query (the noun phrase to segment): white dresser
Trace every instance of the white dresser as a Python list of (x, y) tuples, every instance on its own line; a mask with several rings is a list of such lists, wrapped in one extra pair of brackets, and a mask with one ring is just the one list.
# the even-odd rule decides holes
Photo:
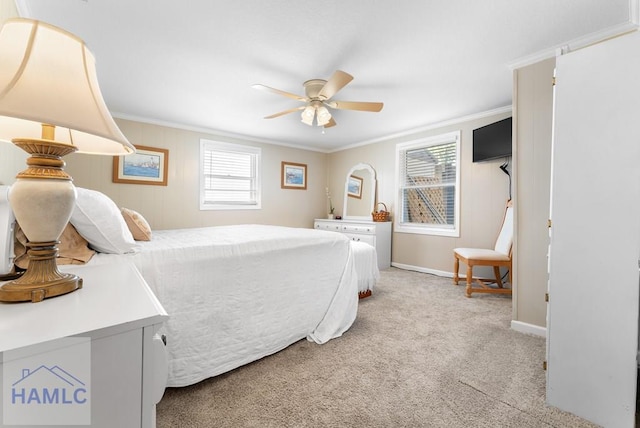
[[(91, 427), (139, 427), (150, 428), (155, 426), (155, 404), (161, 398), (167, 380), (166, 352), (157, 331), (167, 318), (167, 314), (135, 267), (126, 263), (117, 265), (77, 266), (60, 266), (61, 271), (72, 272), (83, 278), (83, 288), (68, 294), (48, 299), (38, 303), (24, 303), (0, 304), (0, 369), (0, 380), (12, 360), (23, 366), (22, 380), (39, 370), (27, 363), (34, 353), (42, 353), (41, 348), (55, 346), (63, 349), (65, 345), (57, 345), (68, 338), (81, 338), (90, 347), (89, 380), (75, 373), (78, 365), (59, 363), (47, 357), (47, 369), (53, 371), (48, 365), (59, 364), (64, 373), (75, 375), (88, 392), (86, 402), (90, 403)], [(3, 413), (12, 410), (3, 405), (0, 409), (0, 426), (5, 427)], [(31, 403), (33, 412), (48, 411)], [(6, 405), (7, 387), (0, 393)], [(63, 401), (70, 406), (76, 404), (70, 401)], [(84, 400), (84, 392), (80, 397)]]
[(335, 231), (347, 235), (351, 240), (369, 243), (376, 248), (378, 268), (383, 269), (390, 267), (391, 261), (391, 226), (392, 222), (377, 222), (362, 220), (339, 220), (317, 219), (314, 222), (314, 228), (317, 229)]

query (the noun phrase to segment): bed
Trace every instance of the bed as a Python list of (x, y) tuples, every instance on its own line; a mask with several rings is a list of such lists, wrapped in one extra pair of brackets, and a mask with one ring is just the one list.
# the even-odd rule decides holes
[[(372, 256), (366, 248), (358, 250), (345, 235), (320, 230), (261, 225), (243, 225), (152, 231), (146, 226), (150, 240), (132, 240), (136, 230), (123, 220), (123, 213), (109, 198), (99, 192), (78, 188), (78, 199), (70, 222), (92, 250), (89, 265), (128, 263), (135, 265), (170, 316), (160, 332), (166, 336), (169, 361), (168, 387), (186, 386), (223, 373), (276, 352), (303, 338), (321, 344), (342, 335), (354, 322), (357, 312), (359, 287), (371, 287), (372, 279), (359, 281), (355, 263), (356, 257), (363, 260)], [(137, 223), (144, 229), (146, 221), (139, 215)]]
[(225, 372), (278, 351), (303, 338), (322, 344), (344, 333), (355, 320), (357, 309), (357, 278), (349, 241), (331, 233), (316, 234), (314, 230), (257, 225), (241, 225), (204, 228), (155, 231), (152, 241), (142, 242), (137, 253), (121, 255), (98, 253), (90, 264), (130, 262), (134, 263), (170, 316), (162, 332), (166, 335), (169, 360), (169, 386), (185, 386)]

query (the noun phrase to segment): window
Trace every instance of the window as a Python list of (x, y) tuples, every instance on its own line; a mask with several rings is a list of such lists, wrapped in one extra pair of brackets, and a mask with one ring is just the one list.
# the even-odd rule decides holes
[(397, 145), (396, 150), (398, 184), (396, 205), (399, 210), (396, 220), (395, 230), (399, 232), (454, 236), (459, 236), (459, 173), (460, 131)]
[(261, 149), (256, 147), (210, 141), (202, 139), (200, 146), (200, 210), (247, 209), (261, 209), (260, 171)]

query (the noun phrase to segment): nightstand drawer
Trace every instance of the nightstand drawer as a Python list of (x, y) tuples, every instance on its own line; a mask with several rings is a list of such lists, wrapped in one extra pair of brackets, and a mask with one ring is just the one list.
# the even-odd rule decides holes
[(332, 231), (341, 232), (341, 226), (339, 223), (333, 222), (329, 222), (317, 221), (313, 224), (315, 229)]
[(375, 226), (361, 225), (348, 225), (344, 224), (346, 225), (342, 225), (342, 232), (344, 233), (369, 234), (375, 234)]

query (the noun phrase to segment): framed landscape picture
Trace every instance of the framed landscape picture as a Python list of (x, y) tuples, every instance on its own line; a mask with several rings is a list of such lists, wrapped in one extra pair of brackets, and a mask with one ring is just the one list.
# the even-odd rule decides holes
[(281, 162), (281, 188), (286, 189), (299, 189), (306, 190), (307, 186), (307, 165), (298, 163), (286, 162)]
[(349, 197), (361, 199), (362, 198), (362, 194), (363, 178), (351, 175), (348, 182), (348, 195)]
[(168, 154), (168, 150), (164, 149), (142, 146), (136, 146), (136, 153), (125, 156), (113, 156), (113, 173), (112, 182), (117, 183), (156, 185), (167, 186)]

